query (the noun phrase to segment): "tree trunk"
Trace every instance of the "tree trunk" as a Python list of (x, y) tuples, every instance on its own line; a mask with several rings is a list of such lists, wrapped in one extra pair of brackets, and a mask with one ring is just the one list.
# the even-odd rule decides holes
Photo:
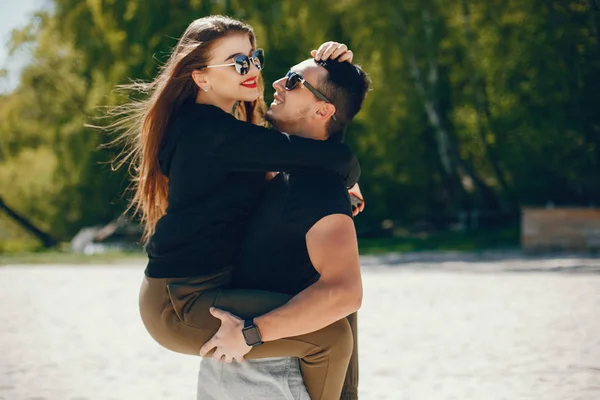
[(39, 229), (28, 220), (13, 210), (0, 198), (0, 209), (4, 210), (9, 216), (21, 226), (29, 232), (35, 236), (43, 243), (44, 247), (48, 248), (55, 247), (57, 243), (50, 235), (44, 232)]
[[(457, 192), (453, 187), (460, 186), (464, 195), (465, 191), (461, 176), (461, 172), (471, 179), (484, 207), (490, 207), (497, 208), (498, 203), (494, 192), (478, 177), (476, 172), (469, 162), (461, 159), (457, 140), (452, 136), (446, 127), (439, 109), (438, 92), (438, 66), (435, 56), (435, 46), (433, 34), (433, 27), (429, 10), (425, 8), (422, 12), (422, 17), (425, 32), (428, 70), (427, 79), (425, 80), (419, 68), (415, 55), (409, 42), (405, 21), (401, 13), (394, 9), (396, 24), (408, 63), (416, 90), (422, 100), (424, 109), (429, 122), (436, 132), (436, 141), (438, 148), (438, 153), (443, 170), (451, 182), (456, 182), (456, 186), (451, 184), (450, 192)], [(463, 197), (457, 199), (460, 205), (464, 205), (467, 200)]]
[[(422, 77), (416, 58), (411, 48), (408, 38), (407, 28), (402, 14), (392, 6), (399, 38), (401, 38), (404, 56), (406, 57), (414, 86), (422, 101), (423, 107), (429, 122), (434, 129), (439, 160), (445, 174), (449, 177), (456, 176), (456, 171), (455, 164), (452, 159), (450, 149), (451, 145), (448, 133), (443, 125), (432, 94), (432, 88), (426, 86), (426, 83)], [(437, 83), (437, 67), (430, 59), (429, 74), (429, 83)]]
[(475, 71), (474, 64), (473, 50), (475, 46), (474, 34), (471, 29), (470, 22), (470, 12), (467, 0), (462, 0), (462, 17), (467, 45), (467, 68), (470, 82), (473, 92), (473, 101), (477, 116), (477, 130), (487, 159), (490, 164), (501, 189), (508, 197), (511, 203), (511, 207), (515, 207), (515, 202), (512, 191), (499, 164), (495, 150), (487, 143), (486, 134), (486, 130), (490, 132), (493, 136), (497, 136), (494, 132), (491, 113), (489, 109), (489, 103), (487, 95), (487, 82)]

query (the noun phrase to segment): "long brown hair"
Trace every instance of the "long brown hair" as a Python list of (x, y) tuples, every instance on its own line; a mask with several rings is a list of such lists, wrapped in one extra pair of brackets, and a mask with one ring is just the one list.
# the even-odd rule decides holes
[[(247, 34), (252, 45), (255, 48), (255, 34), (250, 26), (240, 21), (224, 16), (209, 16), (192, 21), (173, 50), (169, 59), (152, 82), (147, 83), (141, 82), (120, 86), (121, 89), (144, 95), (147, 99), (134, 101), (116, 107), (106, 115), (117, 119), (106, 128), (112, 131), (122, 132), (113, 144), (124, 145), (123, 150), (112, 166), (118, 168), (128, 163), (132, 181), (130, 189), (135, 193), (125, 213), (131, 210), (140, 215), (144, 227), (143, 241), (147, 241), (154, 232), (156, 223), (165, 213), (167, 208), (168, 178), (161, 173), (158, 163), (158, 152), (167, 127), (172, 117), (185, 101), (197, 99), (199, 89), (192, 79), (192, 72), (208, 63), (212, 50), (219, 40), (231, 34)], [(238, 102), (233, 113), (237, 118), (251, 123), (263, 125), (266, 107), (262, 94), (255, 102)], [(260, 93), (265, 89), (260, 75), (258, 81)]]

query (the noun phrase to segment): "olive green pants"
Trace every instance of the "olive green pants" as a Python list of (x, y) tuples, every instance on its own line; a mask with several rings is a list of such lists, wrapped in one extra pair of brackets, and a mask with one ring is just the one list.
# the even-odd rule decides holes
[(357, 313), (352, 313), (347, 318), (351, 328), (353, 339), (353, 348), (341, 395), (340, 400), (358, 400), (359, 367), (358, 358), (358, 336)]
[[(162, 346), (176, 352), (198, 356), (200, 348), (215, 334), (221, 322), (209, 313), (209, 307), (221, 308), (245, 319), (256, 317), (279, 307), (287, 302), (292, 296), (284, 294), (257, 290), (234, 290), (224, 289), (230, 280), (230, 272), (226, 271), (209, 276), (194, 278), (174, 278), (160, 279), (145, 277), (140, 292), (140, 311), (143, 322), (151, 336)], [(342, 319), (316, 332), (265, 343), (252, 349), (245, 358), (262, 358), (291, 356), (300, 358), (301, 369), (306, 388), (312, 400), (336, 400), (340, 398), (353, 350), (353, 336), (348, 319)]]

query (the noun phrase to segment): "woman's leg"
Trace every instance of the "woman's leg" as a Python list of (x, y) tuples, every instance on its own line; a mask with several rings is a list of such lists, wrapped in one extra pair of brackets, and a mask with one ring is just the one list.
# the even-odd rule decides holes
[(340, 400), (358, 400), (358, 387), (359, 377), (358, 354), (357, 315), (356, 312), (346, 317), (349, 323), (353, 334), (353, 349), (341, 395)]
[[(222, 277), (193, 279), (163, 280), (145, 278), (140, 297), (140, 308), (145, 325), (152, 336), (163, 346), (177, 352), (197, 355), (202, 345), (214, 335), (220, 326), (220, 321), (212, 316), (208, 310), (212, 306), (224, 309), (243, 318), (251, 318), (265, 313), (286, 303), (293, 296), (277, 293), (249, 290), (223, 290), (214, 288)], [(331, 325), (313, 333), (265, 343), (252, 349), (246, 358), (261, 358), (291, 356), (300, 358), (303, 376), (308, 392), (313, 400), (339, 399), (352, 351), (353, 341), (351, 330), (347, 320), (343, 319)]]
[[(318, 331), (307, 334), (264, 343), (252, 349), (246, 358), (263, 358), (288, 356), (299, 357), (304, 382), (311, 399), (339, 399), (346, 376), (353, 348), (353, 336), (349, 322), (345, 318)], [(272, 310), (286, 303), (292, 296), (283, 294), (263, 291), (245, 290), (222, 290), (215, 300), (214, 306), (228, 311), (244, 319), (256, 317)]]

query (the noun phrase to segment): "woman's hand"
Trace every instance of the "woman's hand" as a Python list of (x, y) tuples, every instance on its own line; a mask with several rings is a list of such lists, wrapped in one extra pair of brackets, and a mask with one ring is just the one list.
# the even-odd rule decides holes
[(345, 44), (331, 41), (323, 43), (318, 50), (312, 50), (311, 55), (316, 61), (332, 59), (341, 62), (347, 61), (351, 63), (353, 59), (353, 53)]
[(357, 215), (364, 210), (365, 205), (364, 198), (362, 194), (359, 186), (358, 183), (348, 190), (348, 191), (351, 198), (354, 197), (359, 200), (360, 200), (360, 204), (357, 206), (353, 205), (352, 210), (353, 217)]
[(244, 321), (238, 317), (226, 311), (217, 308), (211, 307), (209, 311), (213, 316), (221, 321), (221, 325), (219, 329), (215, 334), (199, 351), (199, 355), (203, 357), (211, 350), (217, 347), (211, 358), (228, 363), (231, 363), (234, 359), (240, 363), (244, 362), (244, 356), (250, 351), (252, 347), (247, 345), (242, 333)]

